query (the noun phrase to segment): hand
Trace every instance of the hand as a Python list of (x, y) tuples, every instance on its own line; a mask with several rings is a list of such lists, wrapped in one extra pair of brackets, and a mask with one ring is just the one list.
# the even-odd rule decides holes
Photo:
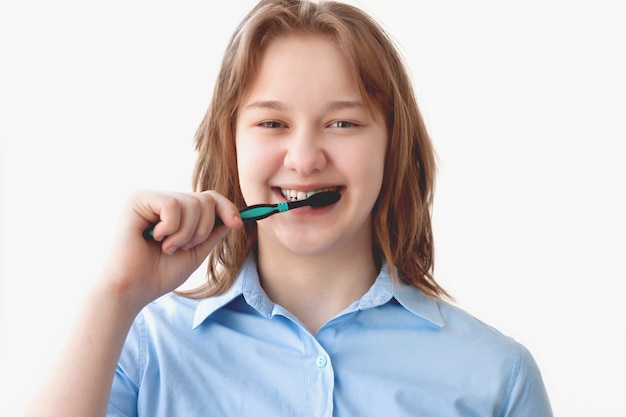
[[(117, 236), (113, 242), (114, 248), (101, 283), (118, 296), (122, 296), (137, 311), (156, 298), (177, 288), (198, 268), (219, 240), (227, 234), (229, 229), (237, 229), (243, 226), (237, 207), (225, 197), (214, 191), (208, 191), (199, 193), (173, 193), (141, 192), (134, 195), (124, 213), (124, 220)], [(156, 242), (148, 242), (141, 234), (149, 225), (156, 223), (152, 236)], [(217, 215), (223, 220), (224, 225), (213, 228)]]

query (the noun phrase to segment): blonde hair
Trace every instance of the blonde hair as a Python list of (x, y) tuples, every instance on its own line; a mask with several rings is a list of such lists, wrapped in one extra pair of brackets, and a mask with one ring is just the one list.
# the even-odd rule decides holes
[[(449, 296), (433, 279), (434, 252), (430, 212), (432, 205), (435, 175), (435, 158), (433, 148), (415, 99), (411, 83), (397, 49), (381, 27), (364, 12), (352, 6), (333, 1), (316, 3), (304, 0), (261, 0), (237, 27), (225, 53), (210, 106), (197, 131), (195, 140), (198, 157), (194, 173), (194, 186), (197, 191), (213, 189), (228, 197), (239, 207), (245, 205), (237, 174), (235, 139), (236, 118), (241, 101), (255, 76), (255, 69), (264, 46), (271, 39), (299, 33), (321, 34), (333, 40), (344, 54), (354, 74), (361, 93), (371, 110), (373, 105), (385, 115), (389, 137), (382, 188), (372, 212), (374, 258), (380, 267), (383, 260), (387, 262), (394, 277), (414, 286), (427, 295), (438, 298)], [(243, 229), (230, 232), (209, 255), (207, 282), (201, 287), (182, 294), (192, 298), (202, 298), (222, 293), (231, 286), (243, 262), (256, 245), (256, 224), (247, 224)]]

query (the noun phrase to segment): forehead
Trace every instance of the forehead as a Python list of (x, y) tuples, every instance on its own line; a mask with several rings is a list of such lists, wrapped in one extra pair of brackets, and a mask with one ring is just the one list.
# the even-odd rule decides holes
[(330, 37), (322, 35), (299, 34), (273, 38), (264, 43), (254, 67), (254, 73), (246, 92), (247, 99), (254, 95), (267, 93), (278, 94), (309, 90), (313, 87), (326, 90), (331, 90), (339, 94), (355, 94), (360, 95), (357, 80), (353, 73), (351, 64), (337, 45)]

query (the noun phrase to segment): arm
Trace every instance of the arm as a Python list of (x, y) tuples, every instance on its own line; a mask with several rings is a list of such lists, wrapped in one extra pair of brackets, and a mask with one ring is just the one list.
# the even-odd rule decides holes
[[(145, 305), (180, 286), (203, 261), (218, 241), (225, 236), (229, 229), (242, 227), (237, 208), (231, 202), (215, 192), (183, 194), (140, 193), (134, 196), (124, 213), (124, 221), (114, 242), (114, 249), (105, 269), (87, 297), (69, 340), (50, 379), (27, 416), (105, 416), (108, 400), (116, 366), (126, 336), (135, 317)], [(159, 221), (154, 230), (154, 238), (162, 244), (145, 241), (141, 233), (150, 223)], [(213, 229), (215, 215), (222, 217), (225, 225)]]

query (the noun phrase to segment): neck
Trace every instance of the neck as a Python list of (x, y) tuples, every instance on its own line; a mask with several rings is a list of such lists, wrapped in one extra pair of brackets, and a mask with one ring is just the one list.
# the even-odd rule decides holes
[(265, 251), (259, 246), (258, 268), (262, 286), (270, 299), (290, 311), (315, 335), (321, 326), (364, 295), (372, 285), (378, 273), (370, 247), (366, 254), (361, 250), (356, 253), (338, 253), (309, 255), (283, 254), (279, 256), (271, 251)]

